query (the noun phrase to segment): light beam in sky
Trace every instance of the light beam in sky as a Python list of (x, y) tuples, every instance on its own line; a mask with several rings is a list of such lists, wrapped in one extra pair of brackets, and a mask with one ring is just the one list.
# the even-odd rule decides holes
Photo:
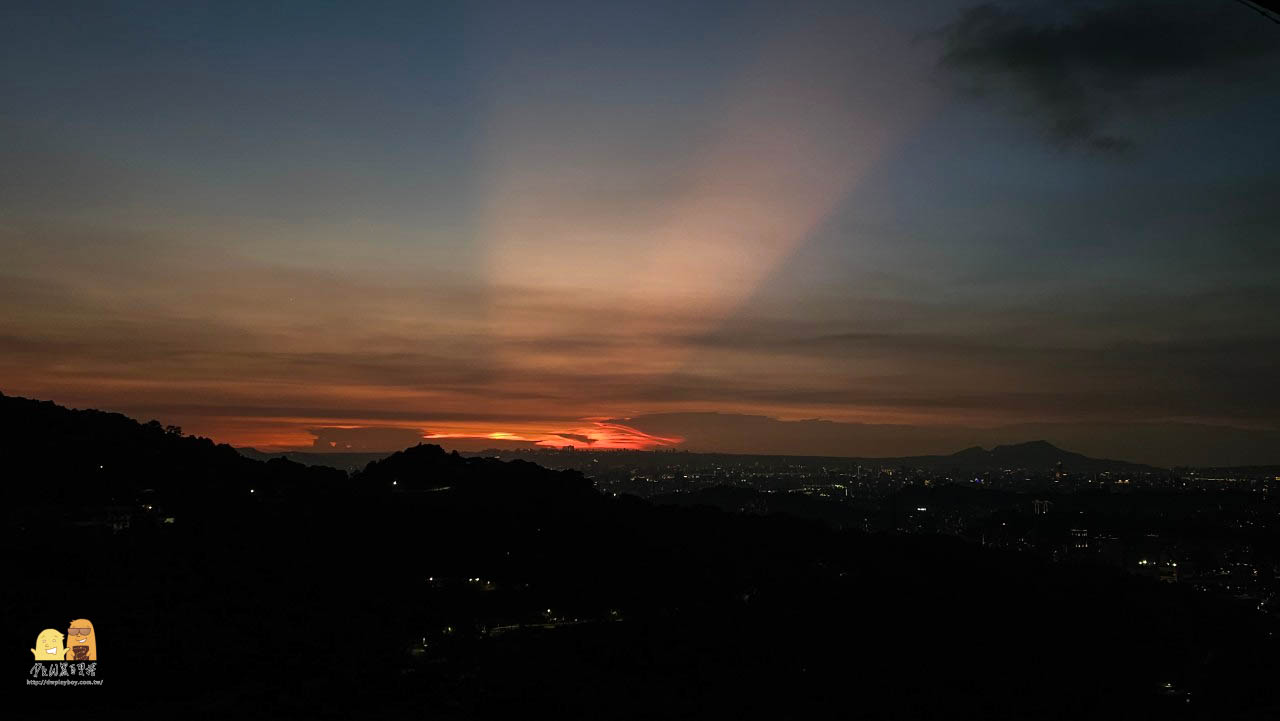
[[(490, 283), (495, 290), (524, 286), (558, 294), (565, 306), (558, 312), (542, 312), (534, 305), (494, 304), (488, 327), (491, 334), (507, 339), (593, 339), (590, 357), (583, 358), (578, 348), (550, 344), (503, 353), (496, 364), (513, 372), (559, 370), (574, 374), (589, 388), (599, 373), (631, 373), (655, 385), (689, 359), (690, 349), (679, 339), (708, 331), (734, 312), (802, 242), (929, 108), (923, 94), (903, 91), (900, 75), (919, 70), (920, 62), (901, 53), (910, 41), (869, 17), (844, 18), (808, 17), (766, 39), (715, 104), (705, 141), (688, 156), (674, 157), (659, 149), (657, 160), (637, 155), (622, 161), (607, 152), (592, 158), (590, 141), (578, 144), (574, 131), (556, 123), (582, 122), (582, 135), (590, 139), (603, 131), (588, 124), (614, 122), (632, 133), (642, 132), (630, 119), (605, 113), (576, 118), (536, 103), (493, 102), (506, 112), (493, 120), (489, 156), (493, 159), (485, 237), (490, 246)], [(645, 181), (604, 195), (596, 186), (605, 179), (631, 174)], [(635, 408), (613, 406), (620, 414)]]

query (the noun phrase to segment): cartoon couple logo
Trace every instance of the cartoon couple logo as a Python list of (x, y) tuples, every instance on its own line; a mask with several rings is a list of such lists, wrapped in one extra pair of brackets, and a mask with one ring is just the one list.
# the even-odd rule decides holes
[(63, 647), (63, 634), (55, 629), (46, 629), (40, 632), (36, 641), (36, 647), (31, 649), (36, 661), (97, 661), (96, 634), (91, 622), (86, 619), (77, 619), (70, 622), (66, 635), (67, 647)]

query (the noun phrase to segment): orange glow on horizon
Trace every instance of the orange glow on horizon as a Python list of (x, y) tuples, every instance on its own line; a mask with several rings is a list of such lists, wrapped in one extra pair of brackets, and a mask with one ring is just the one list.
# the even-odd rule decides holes
[[(506, 443), (524, 443), (531, 447), (554, 448), (573, 446), (580, 448), (610, 450), (647, 450), (678, 445), (685, 440), (680, 437), (666, 437), (649, 434), (629, 426), (592, 419), (581, 421), (589, 425), (551, 425), (544, 422), (531, 425), (540, 427), (511, 431), (496, 431), (485, 428), (471, 427), (464, 422), (450, 429), (420, 433), (422, 441), (448, 447), (451, 441), (481, 441), (490, 440)], [(330, 448), (314, 445), (318, 436), (306, 429), (319, 426), (352, 430), (381, 427), (377, 424), (344, 423), (326, 423), (311, 419), (270, 419), (280, 424), (255, 428), (240, 428), (192, 429), (197, 434), (210, 436), (216, 442), (266, 451), (304, 451), (327, 452)], [(402, 449), (389, 447), (378, 450), (393, 451)], [(257, 423), (268, 419), (254, 419)], [(332, 450), (346, 450), (335, 446)]]
[(578, 446), (593, 449), (622, 450), (647, 450), (659, 447), (675, 446), (683, 442), (684, 438), (655, 436), (625, 425), (593, 420), (591, 426), (562, 429), (549, 433), (516, 433), (504, 431), (484, 432), (440, 432), (424, 434), (423, 438), (429, 440), (467, 439), (472, 440), (488, 439), (492, 440), (526, 442), (545, 448), (555, 448), (567, 446)]

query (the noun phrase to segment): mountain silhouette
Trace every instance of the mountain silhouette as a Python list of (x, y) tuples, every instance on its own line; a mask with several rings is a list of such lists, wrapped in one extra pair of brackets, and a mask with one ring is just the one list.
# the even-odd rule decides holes
[(1061, 469), (1069, 473), (1128, 472), (1157, 472), (1163, 469), (1125, 461), (1091, 458), (1082, 454), (1061, 449), (1043, 439), (1015, 444), (999, 445), (989, 450), (978, 446), (970, 447), (949, 455), (929, 455), (885, 458), (875, 457), (852, 459), (869, 465), (894, 466), (928, 469), (936, 471), (982, 472), (1006, 470), (1023, 470), (1041, 473)]
[(35, 483), (11, 484), (7, 491), (29, 501), (89, 503), (131, 502), (144, 493), (158, 493), (171, 503), (205, 503), (215, 499), (250, 494), (266, 497), (308, 490), (333, 490), (347, 484), (346, 474), (327, 467), (309, 467), (281, 458), (264, 461), (248, 459), (227, 444), (215, 444), (212, 440), (183, 434), (179, 428), (162, 426), (156, 419), (144, 424), (118, 413), (71, 409), (49, 402), (0, 394), (0, 465), (18, 477), (39, 480)]
[(1123, 461), (1090, 458), (1082, 454), (1062, 449), (1044, 440), (1039, 440), (1022, 443), (996, 446), (990, 450), (974, 447), (962, 450), (948, 457), (957, 467), (976, 470), (1015, 469), (1047, 470), (1056, 468), (1060, 463), (1063, 470), (1070, 472), (1126, 471), (1158, 471), (1154, 467)]

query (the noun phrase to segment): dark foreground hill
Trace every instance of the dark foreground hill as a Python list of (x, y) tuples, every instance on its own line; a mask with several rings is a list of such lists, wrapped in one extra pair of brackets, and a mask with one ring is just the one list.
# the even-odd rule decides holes
[[(1051, 566), (944, 538), (857, 535), (784, 516), (733, 515), (704, 508), (655, 507), (635, 498), (598, 495), (578, 474), (457, 456), (423, 445), (371, 465), (351, 480), (281, 488), (270, 494), (240, 494), (238, 473), (266, 473), (228, 460), (213, 445), (176, 443), (143, 429), (134, 449), (173, 446), (166, 466), (141, 466), (150, 482), (166, 467), (174, 474), (156, 497), (185, 496), (183, 472), (200, 472), (200, 486), (233, 488), (216, 503), (185, 502), (169, 523), (138, 522), (123, 530), (62, 524), (42, 502), (12, 504), (2, 540), (9, 576), (2, 599), (12, 680), (30, 672), (25, 654), (40, 630), (88, 617), (99, 634), (101, 689), (74, 689), (107, 716), (281, 718), (881, 718), (1084, 719), (1275, 718), (1277, 648), (1265, 619), (1183, 589), (1104, 570)], [(54, 470), (37, 479), (10, 475), (5, 482), (92, 490), (92, 480), (59, 474), (92, 466), (80, 443), (107, 453), (111, 434), (132, 435), (117, 417), (90, 415), (77, 432), (42, 442), (39, 453)], [(29, 688), (64, 706), (58, 688)], [(0, 441), (8, 459), (18, 452), (8, 434)]]

